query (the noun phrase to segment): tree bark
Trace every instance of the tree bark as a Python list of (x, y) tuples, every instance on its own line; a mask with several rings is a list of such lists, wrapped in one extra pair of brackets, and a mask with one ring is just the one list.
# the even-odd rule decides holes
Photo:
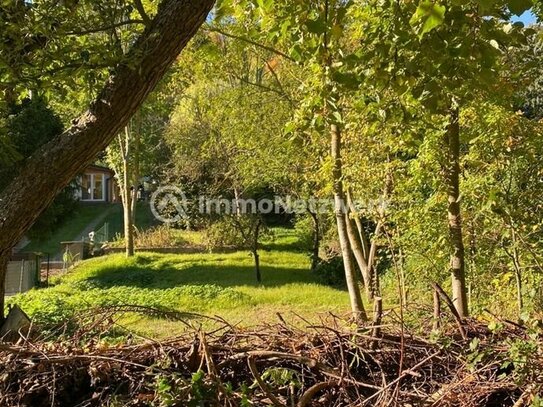
[(259, 219), (256, 224), (253, 236), (253, 244), (252, 251), (255, 263), (255, 267), (256, 277), (258, 283), (261, 283), (262, 280), (260, 266), (259, 255), (258, 251), (259, 247), (259, 237), (262, 221)]
[[(205, 20), (213, 5), (215, 0), (163, 0), (152, 23), (135, 42), (126, 56), (126, 63), (119, 64), (104, 86), (98, 97), (91, 104), (88, 110), (75, 120), (73, 126), (44, 146), (31, 156), (20, 173), (4, 190), (0, 197), (0, 258), (4, 259), (10, 254), (11, 250), (35, 221), (42, 211), (46, 209), (60, 190), (70, 183), (77, 174), (82, 172), (125, 126), (177, 57)], [(3, 293), (0, 293), (0, 316), (3, 316)], [(5, 280), (6, 267), (0, 268), (0, 279)], [(6, 263), (3, 259), (0, 266)]]
[[(350, 189), (347, 192), (347, 199), (349, 211), (355, 215), (352, 219), (346, 219), (350, 243), (356, 260), (361, 271), (367, 295), (370, 300), (379, 294), (380, 290), (379, 285), (379, 278), (375, 265), (377, 246), (377, 238), (381, 231), (383, 224), (381, 221), (377, 223), (373, 238), (370, 245), (370, 240), (366, 234), (359, 216), (355, 212), (355, 206), (352, 200), (352, 193)], [(358, 233), (355, 233), (355, 228)]]
[(314, 272), (316, 271), (319, 262), (320, 240), (320, 227), (319, 223), (318, 214), (309, 209), (307, 209), (313, 221), (313, 241), (311, 259), (311, 271)]
[(351, 248), (361, 274), (362, 280), (364, 285), (367, 298), (371, 300), (374, 297), (372, 287), (372, 275), (366, 258), (364, 255), (364, 251), (359, 234), (355, 231), (356, 225), (354, 225), (354, 221), (349, 216), (349, 214), (345, 214), (345, 219), (347, 234)]
[(125, 240), (125, 251), (127, 257), (132, 257), (134, 254), (134, 248), (132, 206), (132, 194), (129, 175), (129, 164), (126, 158), (123, 162), (123, 187), (124, 191), (123, 196), (124, 234)]
[(134, 253), (133, 204), (133, 188), (131, 189), (132, 170), (130, 160), (131, 146), (130, 133), (131, 135), (130, 125), (126, 125), (124, 139), (120, 134), (118, 138), (122, 162), (122, 181), (120, 182), (121, 190), (121, 197), (123, 209), (123, 225), (125, 244), (125, 249), (126, 257), (132, 257)]
[(446, 177), (448, 196), (448, 223), (449, 227), (450, 241), (452, 248), (451, 261), (450, 259), (451, 270), (453, 302), (460, 317), (464, 318), (468, 316), (467, 294), (465, 276), (465, 253), (463, 241), (462, 222), (460, 207), (460, 192), (459, 183), (460, 165), (459, 166), (460, 144), (459, 109), (455, 107), (449, 111), (450, 121), (446, 129), (445, 140), (448, 154), (446, 165)]
[(347, 191), (347, 198), (349, 209), (354, 215), (354, 219), (362, 246), (366, 260), (369, 256), (370, 245), (367, 237), (362, 223), (359, 215), (356, 211), (355, 205), (352, 199), (352, 192), (350, 187)]
[(133, 163), (132, 164), (133, 170), (131, 175), (133, 188), (132, 192), (131, 209), (131, 217), (132, 229), (135, 231), (138, 196), (140, 183), (141, 171), (141, 140), (142, 126), (141, 109), (139, 109), (135, 116), (136, 129), (131, 133), (134, 145)]
[(343, 258), (345, 275), (350, 299), (353, 316), (356, 322), (359, 323), (367, 321), (367, 316), (363, 305), (361, 296), (351, 255), (351, 249), (347, 232), (347, 228), (345, 216), (345, 202), (343, 189), (341, 151), (341, 133), (338, 126), (334, 124), (331, 127), (331, 155), (333, 162), (333, 169), (332, 173), (336, 220), (340, 244)]

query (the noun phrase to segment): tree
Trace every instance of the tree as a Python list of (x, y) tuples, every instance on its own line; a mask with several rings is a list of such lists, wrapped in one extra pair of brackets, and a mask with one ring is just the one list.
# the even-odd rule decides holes
[(190, 225), (205, 224), (212, 232), (217, 227), (224, 227), (223, 234), (229, 236), (234, 229), (235, 246), (250, 250), (254, 260), (257, 282), (261, 281), (259, 254), (260, 240), (263, 231), (265, 217), (258, 213), (252, 203), (242, 207), (240, 200), (269, 198), (266, 193), (280, 188), (285, 182), (284, 166), (288, 166), (293, 155), (283, 135), (283, 129), (290, 116), (288, 100), (268, 88), (270, 75), (263, 72), (267, 55), (249, 52), (242, 44), (232, 44), (232, 40), (213, 33), (199, 37), (192, 50), (184, 55), (180, 62), (181, 66), (185, 66), (185, 80), (191, 84), (181, 96), (166, 133), (167, 141), (171, 151), (171, 166), (167, 172), (167, 179), (179, 185), (191, 196), (204, 196), (212, 199), (221, 198), (229, 202), (229, 210), (195, 215), (191, 209)]
[[(36, 95), (31, 99), (25, 99), (19, 104), (10, 106), (10, 113), (6, 120), (6, 128), (7, 136), (14, 151), (13, 160), (0, 165), (0, 191), (17, 174), (25, 159), (40, 147), (60, 133), (64, 129), (60, 119), (47, 105), (43, 99)], [(29, 238), (38, 240), (49, 237), (51, 230), (60, 224), (68, 214), (74, 210), (76, 205), (75, 183), (61, 191), (52, 204), (39, 218), (27, 234)]]
[[(212, 0), (200, 0), (188, 2), (173, 0), (163, 0), (152, 22), (135, 42), (126, 56), (125, 61), (117, 66), (113, 75), (108, 79), (98, 97), (91, 104), (88, 110), (75, 120), (73, 126), (44, 146), (31, 156), (19, 175), (9, 184), (0, 196), (0, 293), (4, 293), (4, 282), (7, 262), (12, 248), (34, 222), (39, 215), (51, 202), (59, 191), (64, 187), (80, 172), (95, 159), (97, 153), (103, 150), (121, 130), (164, 74), (168, 68), (205, 20), (214, 3)], [(0, 303), (0, 312), (3, 312), (3, 294)]]

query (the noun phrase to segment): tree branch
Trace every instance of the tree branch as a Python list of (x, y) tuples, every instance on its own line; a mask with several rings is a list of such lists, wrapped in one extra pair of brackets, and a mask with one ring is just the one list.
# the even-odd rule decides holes
[(147, 14), (141, 1), (142, 0), (134, 0), (134, 5), (136, 9), (140, 15), (146, 27), (150, 26), (152, 21)]
[(255, 46), (268, 51), (276, 54), (292, 62), (296, 62), (294, 59), (285, 53), (270, 46), (265, 45), (252, 40), (248, 38), (229, 33), (222, 30), (218, 28), (207, 25), (205, 29), (209, 32), (215, 32), (227, 37), (248, 43)]
[(144, 20), (132, 19), (105, 26), (89, 29), (88, 30), (74, 31), (67, 32), (66, 35), (73, 36), (78, 36), (107, 31), (123, 26), (135, 24), (146, 24)]

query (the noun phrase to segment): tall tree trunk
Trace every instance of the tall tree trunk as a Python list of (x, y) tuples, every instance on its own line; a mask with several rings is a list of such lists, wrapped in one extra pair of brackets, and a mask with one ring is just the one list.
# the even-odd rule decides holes
[[(123, 128), (199, 28), (204, 23), (209, 12), (214, 4), (214, 0), (163, 0), (153, 21), (134, 43), (124, 62), (119, 64), (87, 111), (74, 121), (73, 126), (34, 153), (27, 161), (19, 175), (0, 193), (0, 280), (4, 280), (6, 271), (5, 258), (10, 255), (11, 250), (29, 229), (43, 210), (47, 208), (59, 191), (70, 183), (75, 176), (83, 171)], [(0, 307), (0, 317), (3, 317), (3, 307)], [(0, 297), (3, 304), (3, 292)]]
[(133, 216), (133, 187), (131, 182), (132, 178), (132, 172), (133, 166), (131, 162), (131, 143), (132, 145), (130, 124), (125, 127), (125, 132), (124, 139), (120, 134), (118, 138), (122, 162), (122, 179), (120, 183), (121, 185), (121, 194), (123, 209), (123, 224), (125, 244), (125, 249), (126, 257), (132, 257), (134, 254), (134, 239)]
[(360, 236), (356, 230), (356, 226), (353, 219), (351, 219), (348, 213), (345, 216), (346, 227), (349, 243), (361, 274), (362, 279), (365, 289), (366, 295), (368, 299), (374, 299), (373, 291), (372, 274), (366, 258), (364, 254), (364, 250), (360, 240)]
[(311, 266), (311, 271), (314, 272), (316, 271), (319, 262), (320, 240), (320, 228), (318, 214), (314, 212), (310, 209), (307, 209), (313, 221), (313, 239), (312, 243)]
[(259, 248), (259, 241), (260, 229), (263, 222), (259, 219), (255, 226), (253, 237), (252, 247), (252, 251), (255, 263), (255, 270), (257, 282), (261, 283), (262, 280), (260, 266), (260, 262), (258, 250)]
[(371, 276), (372, 288), (371, 286), (372, 291), (375, 296), (380, 295), (380, 282), (377, 267), (376, 265), (377, 257), (378, 238), (381, 233), (384, 226), (383, 221), (378, 221), (375, 229), (370, 248), (367, 262), (368, 262), (369, 273)]
[(141, 162), (140, 159), (142, 123), (141, 113), (141, 109), (139, 109), (135, 116), (136, 129), (132, 133), (132, 137), (134, 145), (134, 153), (132, 157), (133, 160), (132, 165), (132, 183), (133, 187), (131, 205), (132, 205), (131, 212), (131, 221), (133, 230), (135, 230), (136, 220), (136, 213), (141, 174), (140, 167)]
[(134, 255), (134, 240), (132, 210), (132, 194), (130, 180), (128, 159), (123, 159), (123, 202), (124, 226), (125, 248), (126, 256), (130, 257)]
[(354, 215), (352, 219), (346, 219), (351, 246), (359, 267), (361, 271), (368, 298), (372, 299), (380, 293), (379, 277), (375, 266), (377, 246), (377, 239), (383, 226), (382, 222), (378, 221), (371, 244), (358, 215), (355, 211), (355, 205), (352, 199), (352, 193), (350, 188), (347, 193), (347, 198), (349, 210)]
[(333, 124), (331, 127), (331, 155), (333, 162), (333, 169), (332, 173), (336, 220), (340, 244), (343, 258), (345, 275), (354, 319), (359, 323), (367, 321), (367, 316), (363, 304), (351, 254), (351, 249), (348, 236), (345, 214), (345, 202), (343, 190), (341, 153), (341, 132), (337, 125)]
[(367, 259), (369, 256), (370, 245), (361, 220), (359, 215), (356, 211), (355, 204), (352, 199), (352, 192), (351, 188), (348, 188), (347, 193), (347, 200), (349, 207), (350, 212), (354, 215), (354, 219), (364, 253), (364, 257)]
[(467, 292), (466, 288), (465, 267), (465, 253), (463, 241), (462, 222), (460, 207), (459, 177), (460, 171), (459, 161), (460, 157), (460, 141), (459, 110), (457, 106), (450, 110), (450, 121), (447, 127), (445, 138), (448, 155), (446, 165), (446, 176), (448, 195), (448, 222), (452, 251), (450, 263), (451, 269), (452, 287), (453, 301), (460, 317), (464, 318), (468, 316)]

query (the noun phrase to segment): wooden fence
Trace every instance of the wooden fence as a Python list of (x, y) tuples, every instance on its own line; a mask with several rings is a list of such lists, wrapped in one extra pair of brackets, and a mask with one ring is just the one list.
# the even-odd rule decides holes
[(10, 261), (8, 264), (5, 282), (5, 295), (13, 295), (19, 293), (25, 292), (36, 286), (39, 281), (39, 270), (38, 266), (39, 262), (36, 258), (32, 259), (25, 259)]

